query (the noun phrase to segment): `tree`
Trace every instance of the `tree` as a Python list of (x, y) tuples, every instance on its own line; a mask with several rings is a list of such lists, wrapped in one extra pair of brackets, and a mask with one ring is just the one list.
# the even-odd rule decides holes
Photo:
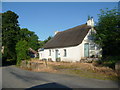
[(53, 38), (50, 36), (45, 40), (44, 39), (44, 43), (46, 43), (51, 39)]
[(29, 59), (28, 52), (28, 47), (29, 49), (27, 41), (23, 40), (21, 40), (17, 42), (16, 46), (17, 60), (17, 65), (19, 65), (22, 59), (23, 60)]
[(6, 11), (8, 12), (2, 13), (2, 46), (4, 46), (4, 48), (3, 61), (5, 59), (9, 59), (16, 60), (16, 56), (15, 47), (18, 40), (18, 32), (20, 29), (18, 24), (18, 20), (17, 20), (19, 16), (15, 13), (11, 11)]
[(22, 60), (25, 60), (30, 58), (29, 53), (29, 48), (36, 49), (37, 50), (39, 46), (38, 45), (38, 37), (34, 32), (30, 31), (26, 28), (22, 28), (24, 29), (20, 29), (19, 32), (19, 39), (21, 39), (17, 42), (16, 46), (17, 60), (17, 65), (19, 65)]
[(120, 46), (120, 15), (118, 15), (118, 13), (116, 9), (109, 10), (107, 9), (105, 10), (101, 10), (101, 14), (99, 14), (99, 17), (98, 22), (96, 26), (96, 30), (97, 34), (95, 35), (96, 39), (96, 43), (100, 44), (102, 46), (103, 52), (103, 57), (108, 56), (115, 56), (119, 55), (120, 49), (119, 44)]
[(39, 45), (39, 48), (42, 48), (51, 38), (52, 40), (52, 36), (49, 36), (48, 38), (43, 41), (38, 41)]
[[(0, 12), (0, 51), (2, 48), (2, 14)], [(0, 52), (0, 59), (2, 59), (2, 52)]]
[(38, 43), (38, 36), (33, 32), (28, 30), (27, 28), (22, 28), (24, 29), (20, 29), (19, 34), (20, 32), (20, 39), (23, 40), (27, 41), (28, 45), (28, 47), (33, 49), (36, 50), (39, 48)]
[[(4, 61), (8, 60), (13, 62), (11, 63), (16, 63), (16, 61), (18, 65), (21, 61), (22, 60), (27, 59), (30, 57), (28, 56), (29, 48), (31, 48), (37, 50), (39, 47), (38, 41), (38, 37), (34, 32), (30, 31), (26, 28), (20, 29), (19, 25), (18, 24), (18, 20), (17, 20), (19, 16), (15, 13), (11, 11), (6, 11), (8, 12), (2, 13), (2, 42), (3, 40), (2, 46), (4, 46), (4, 53), (2, 57), (3, 61), (3, 65), (4, 64), (6, 64), (6, 62), (4, 62)], [(1, 21), (1, 17), (0, 18)], [(1, 32), (0, 34), (1, 36)], [(1, 16), (1, 13), (0, 15)], [(1, 25), (1, 22), (0, 24)], [(1, 27), (0, 28), (1, 30)]]
[(40, 48), (42, 48), (44, 45), (45, 44), (44, 41), (38, 41), (39, 47)]

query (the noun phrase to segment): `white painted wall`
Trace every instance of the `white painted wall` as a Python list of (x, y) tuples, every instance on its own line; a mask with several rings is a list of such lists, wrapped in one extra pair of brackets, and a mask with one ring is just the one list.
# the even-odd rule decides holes
[[(41, 59), (46, 58), (46, 59), (50, 58), (54, 61), (56, 61), (56, 54), (55, 56), (56, 52), (55, 50), (58, 50), (58, 57), (62, 58), (61, 59), (61, 61), (69, 61), (73, 62), (78, 61), (82, 58), (79, 57), (81, 57), (80, 52), (80, 46), (82, 45), (78, 45), (78, 46), (69, 47), (61, 48), (47, 49), (46, 49), (43, 51), (39, 52), (40, 58), (38, 59)], [(64, 49), (66, 49), (66, 51), (67, 55), (65, 57), (64, 54)], [(49, 50), (51, 50), (51, 56), (49, 56)], [(41, 55), (42, 53), (42, 57)]]

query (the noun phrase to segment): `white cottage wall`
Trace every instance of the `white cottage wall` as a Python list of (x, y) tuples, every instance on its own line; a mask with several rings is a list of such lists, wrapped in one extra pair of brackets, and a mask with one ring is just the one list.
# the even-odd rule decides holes
[[(63, 61), (67, 61), (72, 62), (79, 61), (81, 59), (80, 50), (80, 45), (76, 46), (63, 48), (59, 48), (49, 49), (45, 49), (44, 51), (40, 52), (39, 53), (41, 57), (40, 59), (53, 59), (51, 60), (56, 61), (56, 50), (58, 50), (58, 58), (60, 58), (62, 62)], [(64, 50), (66, 50), (66, 56), (64, 56)], [(51, 50), (51, 55), (49, 55), (49, 54)], [(41, 55), (42, 53), (42, 57)]]
[[(64, 61), (68, 61), (73, 62), (80, 61), (81, 57), (80, 52), (80, 45), (76, 46), (64, 48), (61, 48), (61, 50), (60, 50), (62, 54), (61, 56), (61, 60)], [(66, 49), (67, 53), (66, 57), (64, 57), (63, 53), (64, 55), (64, 53), (62, 49), (65, 49)]]

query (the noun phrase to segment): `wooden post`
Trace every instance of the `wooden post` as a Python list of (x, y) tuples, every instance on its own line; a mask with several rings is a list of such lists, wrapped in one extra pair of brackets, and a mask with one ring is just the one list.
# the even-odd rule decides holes
[(118, 76), (120, 76), (120, 61), (118, 61), (115, 65), (115, 69), (117, 72)]
[(47, 59), (45, 59), (45, 64), (47, 68)]

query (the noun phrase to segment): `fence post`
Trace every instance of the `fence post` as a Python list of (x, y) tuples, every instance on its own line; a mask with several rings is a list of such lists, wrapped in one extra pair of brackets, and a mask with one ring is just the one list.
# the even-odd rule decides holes
[(115, 69), (119, 77), (120, 75), (120, 61), (118, 61), (115, 65)]
[(43, 59), (45, 60), (45, 64), (47, 68), (47, 59)]

